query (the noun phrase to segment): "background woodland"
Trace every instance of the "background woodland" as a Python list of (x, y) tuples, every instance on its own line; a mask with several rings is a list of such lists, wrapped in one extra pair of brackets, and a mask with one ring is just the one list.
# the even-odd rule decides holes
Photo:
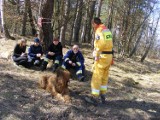
[(93, 46), (94, 36), (93, 30), (91, 24), (91, 20), (95, 17), (101, 17), (102, 21), (112, 32), (113, 36), (114, 50), (118, 57), (130, 57), (139, 56), (141, 62), (143, 62), (146, 57), (160, 58), (160, 41), (158, 35), (158, 27), (160, 15), (158, 6), (160, 1), (156, 0), (1, 0), (1, 26), (1, 34), (10, 39), (16, 39), (16, 35), (25, 36), (35, 36), (37, 33), (43, 44), (44, 50), (46, 50), (48, 46), (52, 41), (53, 37), (59, 37), (63, 45), (71, 45), (75, 43), (81, 45), (85, 44)]

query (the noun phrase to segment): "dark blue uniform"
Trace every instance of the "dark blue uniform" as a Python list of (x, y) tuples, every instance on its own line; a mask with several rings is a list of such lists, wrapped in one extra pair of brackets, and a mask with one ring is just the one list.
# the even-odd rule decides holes
[[(37, 62), (39, 65), (40, 59), (40, 57), (37, 57), (37, 54), (40, 53), (42, 55), (43, 54), (42, 47), (41, 45), (37, 46), (33, 45), (31, 45), (28, 51), (28, 61), (32, 63), (32, 62)], [(35, 64), (36, 64), (37, 63), (35, 63)]]
[[(67, 69), (72, 67), (76, 70), (76, 74), (79, 80), (82, 80), (80, 79), (84, 78), (84, 72), (85, 68), (84, 63), (84, 58), (81, 52), (79, 50), (76, 54), (72, 51), (74, 50), (69, 50), (64, 57), (64, 60), (62, 66), (63, 68)], [(70, 59), (74, 64), (75, 62), (76, 66), (73, 67), (72, 65), (69, 64)]]

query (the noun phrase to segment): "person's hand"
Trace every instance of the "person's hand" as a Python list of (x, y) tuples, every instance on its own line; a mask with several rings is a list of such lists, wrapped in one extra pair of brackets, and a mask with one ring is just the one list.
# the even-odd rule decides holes
[(41, 57), (41, 54), (39, 53), (35, 55), (38, 57)]
[(70, 59), (68, 63), (71, 64), (72, 64), (72, 60), (71, 62)]
[(21, 56), (26, 56), (27, 54), (26, 53), (22, 53)]
[(95, 57), (95, 61), (98, 61), (99, 59), (99, 57)]
[(48, 52), (48, 54), (52, 56), (56, 54), (53, 52)]
[(94, 58), (96, 55), (96, 51), (92, 51), (94, 52), (92, 54)]
[(76, 64), (74, 63), (72, 63), (72, 66), (76, 66)]

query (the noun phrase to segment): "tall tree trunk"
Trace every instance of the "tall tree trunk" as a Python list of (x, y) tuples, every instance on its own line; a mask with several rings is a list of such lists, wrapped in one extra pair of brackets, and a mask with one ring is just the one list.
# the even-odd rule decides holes
[(111, 7), (110, 5), (109, 12), (108, 23), (108, 27), (111, 31), (112, 28), (113, 22), (113, 6), (114, 0), (109, 1), (111, 2)]
[[(69, 41), (69, 45), (71, 45), (73, 36), (74, 24), (74, 20), (73, 23), (71, 27), (71, 29)], [(73, 20), (77, 19), (76, 18), (76, 13), (78, 12), (76, 12), (78, 8), (78, 1), (80, 0), (77, 0), (76, 3), (75, 12), (73, 16)]]
[(16, 3), (17, 11), (17, 12), (20, 16), (20, 0), (17, 0), (17, 5)]
[(3, 34), (4, 32), (5, 38), (15, 40), (15, 38), (11, 36), (10, 35), (10, 34), (5, 23), (4, 12), (4, 0), (1, 0), (1, 20), (2, 30)]
[(155, 36), (159, 22), (160, 18), (160, 13), (157, 21), (156, 26), (153, 31), (153, 34), (152, 34), (149, 47), (147, 48), (144, 54), (141, 59), (141, 62), (143, 62), (147, 56), (151, 48), (154, 43)]
[(65, 14), (61, 17), (63, 17), (62, 22), (63, 23), (61, 27), (60, 38), (60, 40), (63, 46), (65, 46), (65, 34), (67, 26), (67, 21), (69, 14), (70, 0), (66, 0), (64, 1), (62, 7), (63, 5), (64, 10), (62, 12)]
[(96, 17), (100, 17), (101, 9), (102, 4), (102, 0), (98, 0), (96, 13)]
[(86, 33), (87, 25), (88, 11), (88, 6), (86, 6), (85, 14), (83, 18), (82, 30), (81, 35), (81, 42), (86, 42)]
[(31, 8), (31, 4), (30, 0), (27, 0), (27, 6), (28, 10), (29, 20), (32, 32), (32, 35), (35, 35), (36, 33), (35, 25), (33, 19), (32, 11)]
[(92, 35), (91, 30), (92, 30), (91, 26), (91, 22), (93, 18), (94, 12), (96, 1), (91, 1), (89, 5), (89, 14), (88, 21), (87, 25), (88, 23), (87, 30), (87, 36), (86, 34), (87, 38), (87, 41), (89, 44), (92, 40)]
[(141, 31), (139, 36), (136, 42), (134, 47), (129, 55), (129, 57), (132, 57), (133, 55), (136, 51), (140, 42), (143, 32), (145, 28), (145, 23), (144, 23), (141, 29)]
[(24, 3), (24, 11), (22, 25), (22, 36), (25, 36), (26, 34), (26, 29), (27, 15), (27, 0), (25, 0)]
[(83, 1), (81, 0), (78, 1), (78, 6), (76, 16), (76, 20), (75, 18), (74, 24), (73, 37), (74, 42), (79, 42), (79, 33), (81, 24), (82, 16), (82, 10), (81, 6), (83, 5)]
[(53, 38), (53, 32), (51, 24), (52, 16), (53, 16), (53, 12), (54, 0), (45, 0), (45, 3), (42, 9), (42, 19), (43, 17), (42, 22), (42, 29), (44, 38), (43, 39), (44, 46), (43, 47), (45, 52), (47, 50), (50, 43), (52, 42)]

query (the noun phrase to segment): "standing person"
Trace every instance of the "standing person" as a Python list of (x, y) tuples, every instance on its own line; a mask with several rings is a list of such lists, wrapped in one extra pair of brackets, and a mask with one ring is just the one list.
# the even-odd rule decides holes
[(35, 66), (39, 66), (41, 62), (41, 58), (43, 54), (42, 47), (40, 44), (40, 40), (37, 38), (34, 39), (34, 44), (30, 46), (30, 48), (28, 50), (28, 62), (30, 63), (30, 67), (33, 63)]
[(79, 81), (84, 81), (84, 72), (85, 68), (84, 63), (84, 58), (80, 50), (79, 51), (79, 46), (77, 45), (73, 45), (72, 49), (68, 51), (64, 57), (64, 60), (62, 64), (62, 68), (67, 69), (68, 69), (72, 68), (76, 70), (76, 74), (78, 78)]
[(112, 39), (112, 35), (109, 29), (106, 28), (104, 24), (102, 24), (100, 19), (96, 17), (96, 18), (93, 19), (92, 24), (93, 27), (95, 32), (94, 49), (93, 53), (94, 59), (93, 73), (91, 83), (91, 88), (92, 100), (96, 101), (97, 102), (96, 98), (97, 99), (100, 95), (101, 101), (104, 105), (105, 101), (105, 95), (107, 91), (108, 78), (109, 74), (109, 69), (111, 64), (112, 58), (112, 52), (113, 46)]
[(50, 46), (49, 45), (48, 51), (45, 58), (44, 59), (43, 63), (42, 64), (41, 69), (42, 71), (46, 69), (47, 63), (48, 65), (49, 59), (50, 59), (54, 61), (54, 65), (53, 66), (52, 71), (55, 72), (59, 65), (62, 60), (63, 55), (62, 50), (62, 46), (61, 41), (60, 43), (58, 38), (54, 38), (56, 39), (53, 39), (53, 41)]
[(17, 44), (16, 45), (14, 48), (13, 54), (12, 58), (14, 62), (18, 65), (21, 65), (25, 67), (28, 67), (27, 61), (28, 61), (26, 50), (26, 40), (25, 39), (21, 39), (21, 41)]

